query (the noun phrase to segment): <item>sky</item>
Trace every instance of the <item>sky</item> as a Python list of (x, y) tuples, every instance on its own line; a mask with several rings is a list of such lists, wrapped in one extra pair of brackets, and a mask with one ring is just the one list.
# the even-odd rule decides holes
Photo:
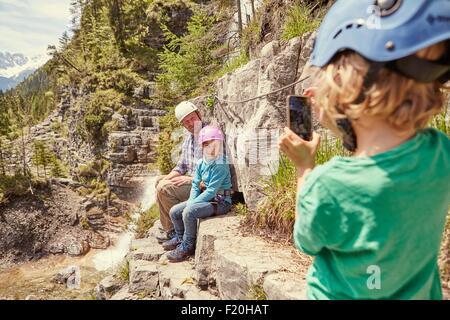
[(64, 31), (68, 30), (71, 16), (69, 10), (70, 4), (70, 0), (0, 0), (0, 52), (22, 53), (28, 56), (33, 56), (47, 53), (47, 46), (50, 44), (58, 45), (58, 40)]

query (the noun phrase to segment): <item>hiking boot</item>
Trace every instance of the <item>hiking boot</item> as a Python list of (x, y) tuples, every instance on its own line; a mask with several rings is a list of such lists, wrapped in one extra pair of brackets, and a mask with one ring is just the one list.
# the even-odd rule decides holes
[(173, 230), (166, 232), (162, 232), (162, 233), (156, 236), (156, 238), (159, 244), (163, 244), (162, 243), (172, 239), (176, 234), (177, 233)]
[(167, 252), (167, 257), (170, 262), (179, 262), (187, 260), (190, 256), (194, 255), (195, 251), (195, 247), (192, 245), (187, 245), (183, 242), (177, 246), (175, 250), (173, 250), (168, 253)]
[(176, 235), (170, 240), (166, 241), (162, 243), (162, 248), (163, 246), (164, 250), (168, 251), (176, 249), (181, 243), (183, 241)]

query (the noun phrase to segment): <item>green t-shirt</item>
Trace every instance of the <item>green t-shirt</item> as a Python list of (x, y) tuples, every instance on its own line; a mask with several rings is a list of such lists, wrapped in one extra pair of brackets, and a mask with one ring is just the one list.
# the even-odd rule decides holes
[(317, 167), (308, 175), (297, 199), (299, 217), (295, 223), (294, 238), (296, 246), (305, 253), (316, 256), (307, 276), (309, 299), (443, 299), (437, 261), (450, 200), (450, 139), (442, 133), (433, 129), (426, 129), (419, 132), (415, 137), (394, 149), (371, 157), (337, 157), (325, 164)]

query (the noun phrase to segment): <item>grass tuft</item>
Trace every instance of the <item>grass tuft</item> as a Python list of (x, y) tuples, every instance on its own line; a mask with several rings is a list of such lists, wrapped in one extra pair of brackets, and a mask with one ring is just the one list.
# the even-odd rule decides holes
[(282, 40), (289, 40), (295, 37), (300, 36), (308, 32), (312, 32), (318, 29), (323, 18), (325, 13), (324, 9), (319, 9), (318, 13), (314, 13), (316, 6), (311, 4), (305, 4), (301, 2), (293, 5), (287, 12), (287, 18), (284, 26), (284, 30), (282, 36)]
[(136, 223), (136, 231), (135, 238), (137, 239), (144, 238), (149, 230), (159, 218), (159, 209), (158, 207), (155, 203), (151, 208), (143, 212), (139, 217), (139, 218)]

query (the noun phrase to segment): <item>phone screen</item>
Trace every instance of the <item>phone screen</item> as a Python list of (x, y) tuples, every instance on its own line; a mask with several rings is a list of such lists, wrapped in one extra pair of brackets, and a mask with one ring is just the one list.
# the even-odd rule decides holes
[(312, 141), (312, 119), (311, 108), (308, 102), (308, 98), (301, 96), (288, 96), (288, 106), (289, 126), (291, 130), (303, 139), (308, 141)]

